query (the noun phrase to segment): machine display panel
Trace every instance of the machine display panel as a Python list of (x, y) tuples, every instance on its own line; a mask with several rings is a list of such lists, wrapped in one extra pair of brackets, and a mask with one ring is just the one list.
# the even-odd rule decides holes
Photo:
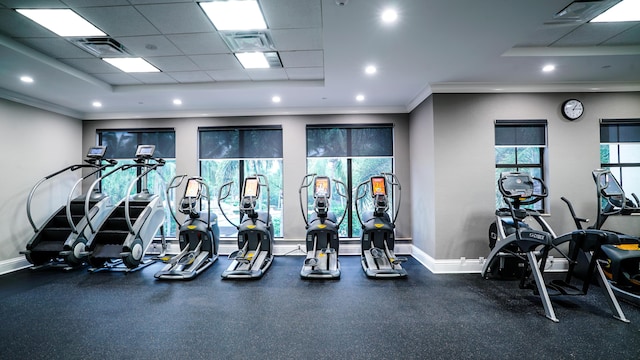
[(195, 198), (199, 196), (200, 185), (198, 181), (194, 179), (189, 179), (185, 190), (185, 197)]
[(386, 182), (384, 177), (380, 176), (378, 177), (372, 177), (371, 180), (371, 184), (372, 196), (382, 195), (386, 195)]
[(87, 157), (103, 157), (106, 152), (106, 146), (93, 146), (95, 147), (90, 147), (87, 154)]
[(330, 179), (327, 177), (316, 177), (315, 180), (314, 189), (314, 193), (316, 196), (319, 195), (324, 195), (328, 197), (330, 196)]
[(259, 194), (259, 185), (258, 178), (246, 178), (245, 181), (243, 192), (243, 197), (257, 197)]
[(155, 145), (138, 145), (136, 153), (136, 157), (139, 156), (151, 157), (153, 154), (155, 150)]

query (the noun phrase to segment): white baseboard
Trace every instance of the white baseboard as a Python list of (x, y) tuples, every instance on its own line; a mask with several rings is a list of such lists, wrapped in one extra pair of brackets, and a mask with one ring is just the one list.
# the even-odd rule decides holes
[[(480, 273), (485, 260), (483, 257), (471, 259), (463, 257), (456, 259), (434, 259), (428, 254), (411, 244), (407, 243), (398, 243), (396, 246), (396, 255), (410, 255), (414, 258), (434, 274)], [(26, 268), (32, 265), (23, 257), (16, 258), (0, 261), (0, 275)], [(279, 244), (274, 246), (274, 254), (277, 256), (294, 255), (305, 255), (304, 243), (293, 243), (289, 244)], [(559, 259), (550, 256), (547, 261), (547, 267), (546, 272), (561, 272), (568, 270), (568, 263), (566, 259)], [(360, 255), (360, 244), (355, 243), (351, 244), (344, 244), (340, 246), (340, 255)], [(227, 255), (236, 250), (237, 250), (237, 244), (220, 244), (219, 249), (219, 255)], [(177, 244), (169, 244), (168, 253), (178, 253), (179, 249)], [(157, 250), (153, 246), (149, 249), (148, 254), (158, 254)]]
[(24, 256), (19, 257), (2, 261), (0, 261), (0, 275), (2, 275), (15, 271), (26, 268), (31, 266)]
[[(484, 263), (486, 259), (483, 257), (472, 259), (462, 257), (458, 259), (435, 259), (415, 246), (411, 245), (412, 247), (411, 255), (434, 274), (478, 273), (481, 273)], [(549, 256), (547, 259), (547, 264), (545, 272), (562, 272), (568, 270), (568, 260), (561, 258), (560, 259)]]

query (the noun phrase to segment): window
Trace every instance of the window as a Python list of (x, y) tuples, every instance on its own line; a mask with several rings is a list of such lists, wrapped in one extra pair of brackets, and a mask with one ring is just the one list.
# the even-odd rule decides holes
[[(238, 230), (223, 217), (217, 204), (218, 190), (221, 185), (230, 181), (234, 181), (231, 193), (225, 202), (221, 203), (227, 216), (237, 224), (240, 220), (238, 208), (240, 190), (244, 177), (256, 174), (266, 175), (269, 184), (271, 213), (274, 229), (274, 234), (277, 238), (283, 236), (281, 224), (282, 214), (282, 185), (283, 181), (282, 172), (282, 129), (278, 127), (261, 127), (257, 128), (199, 128), (199, 152), (200, 174), (207, 184), (211, 192), (211, 207), (218, 217), (218, 221), (221, 237), (235, 237)], [(264, 209), (266, 205), (266, 198), (262, 197), (263, 204), (259, 204)]]
[[(377, 174), (393, 171), (393, 125), (384, 125), (337, 127), (322, 125), (322, 126), (307, 126), (307, 173), (315, 173), (337, 179), (344, 182), (349, 192), (362, 182)], [(346, 220), (341, 224), (340, 237), (360, 237), (361, 227), (355, 212), (355, 205), (352, 200), (351, 206), (344, 201), (338, 203), (339, 196), (332, 196), (332, 211), (339, 216), (347, 206)], [(350, 198), (354, 195), (349, 193)]]
[[(497, 186), (497, 182), (502, 172), (511, 172), (516, 171), (529, 173), (532, 176), (544, 180), (544, 152), (546, 145), (546, 120), (523, 120), (519, 121), (501, 120), (496, 120), (495, 127), (495, 165), (496, 163), (495, 176), (496, 208), (501, 208), (506, 206), (500, 193)], [(544, 200), (531, 206), (537, 210), (544, 210)]]
[[(157, 173), (161, 178), (150, 174), (148, 178), (148, 186), (151, 192), (165, 198), (166, 184), (175, 174), (176, 167), (175, 160), (175, 131), (166, 129), (150, 130), (97, 130), (98, 145), (107, 146), (105, 157), (118, 160), (118, 165), (133, 164), (137, 146), (142, 144), (155, 145), (154, 157), (165, 159), (167, 163), (158, 169)], [(113, 196), (116, 201), (125, 197), (127, 188), (134, 177), (141, 173), (141, 168), (118, 172), (104, 179), (102, 183), (102, 191)], [(176, 232), (176, 225), (171, 216), (167, 208), (164, 227), (165, 235), (175, 238)], [(138, 181), (136, 192), (141, 191), (141, 182)]]
[(640, 119), (602, 119), (600, 127), (600, 147), (601, 167), (609, 169), (622, 185), (625, 192), (629, 194), (634, 193), (640, 196)]

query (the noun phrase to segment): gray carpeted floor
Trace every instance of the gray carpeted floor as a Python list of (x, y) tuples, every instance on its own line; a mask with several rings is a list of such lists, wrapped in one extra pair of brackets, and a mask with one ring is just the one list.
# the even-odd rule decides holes
[(625, 303), (621, 305), (631, 323), (626, 325), (612, 318), (599, 288), (593, 288), (588, 296), (557, 298), (553, 304), (561, 323), (554, 323), (544, 318), (541, 303), (528, 291), (518, 289), (515, 282), (482, 280), (479, 274), (434, 275), (412, 258), (406, 266), (410, 276), (404, 280), (370, 280), (364, 275), (357, 256), (341, 256), (342, 276), (340, 280), (309, 281), (298, 278), (303, 257), (278, 257), (263, 279), (254, 281), (224, 281), (219, 277), (230, 261), (222, 258), (198, 278), (188, 282), (156, 281), (152, 275), (162, 267), (158, 263), (132, 274), (47, 271), (21, 271), (0, 277), (0, 359), (321, 359), (562, 359), (640, 359), (640, 309)]

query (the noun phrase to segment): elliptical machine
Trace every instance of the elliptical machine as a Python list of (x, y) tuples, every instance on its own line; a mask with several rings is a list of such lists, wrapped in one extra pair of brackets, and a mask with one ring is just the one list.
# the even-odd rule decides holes
[[(210, 205), (209, 188), (201, 177), (189, 177), (186, 183), (184, 195), (180, 201), (179, 211), (188, 216), (182, 224), (178, 219), (172, 207), (170, 207), (170, 212), (173, 218), (178, 225), (178, 239), (181, 252), (173, 257), (163, 259), (167, 263), (163, 269), (155, 274), (155, 278), (171, 280), (188, 280), (194, 278), (212, 265), (218, 259), (219, 229), (217, 222), (217, 215), (211, 213)], [(174, 190), (182, 184), (187, 175), (177, 175), (170, 181), (166, 191), (166, 199), (170, 198), (169, 194), (170, 190)], [(200, 211), (204, 200), (206, 201), (208, 211), (205, 215)]]
[[(520, 288), (533, 290), (541, 299), (546, 317), (555, 322), (559, 322), (550, 299), (550, 295), (586, 295), (590, 285), (591, 275), (595, 275), (606, 297), (614, 318), (624, 322), (629, 322), (624, 315), (598, 261), (599, 253), (604, 245), (610, 241), (608, 235), (599, 230), (579, 230), (557, 237), (550, 227), (537, 211), (522, 208), (522, 206), (534, 204), (547, 196), (547, 189), (542, 179), (531, 177), (528, 173), (512, 172), (502, 174), (498, 182), (498, 187), (508, 206), (515, 232), (497, 242), (484, 263), (481, 274), (486, 279), (493, 273), (492, 268), (500, 265), (500, 259), (507, 257), (517, 257), (525, 263), (520, 280)], [(550, 249), (558, 251), (570, 264), (564, 280), (554, 280), (546, 284), (543, 276)], [(572, 285), (576, 266), (586, 261), (589, 276), (585, 278), (580, 287)], [(541, 231), (527, 226), (520, 226), (529, 215), (541, 225)], [(557, 246), (566, 242), (570, 242), (570, 255), (565, 255)]]
[[(306, 228), (306, 250), (307, 254), (300, 274), (301, 278), (339, 278), (341, 273), (338, 257), (339, 245), (339, 228), (345, 217), (347, 205), (338, 222), (335, 213), (329, 211), (331, 194), (331, 178), (324, 176), (317, 176), (317, 174), (307, 174), (303, 179), (299, 192), (301, 209)], [(308, 220), (303, 203), (307, 201), (308, 189), (313, 183), (313, 205), (314, 211)], [(336, 185), (336, 193), (345, 199), (348, 205), (348, 198), (345, 193), (346, 187), (343, 182), (333, 179), (334, 183), (342, 185), (342, 191)]]
[[(97, 189), (74, 198), (75, 191), (83, 181), (97, 174), (101, 171), (117, 164), (116, 160), (104, 158), (106, 147), (102, 146), (89, 147), (84, 164), (72, 165), (47, 176), (40, 180), (30, 191), (26, 205), (27, 217), (35, 233), (26, 245), (26, 250), (21, 252), (32, 265), (34, 270), (46, 266), (62, 267), (68, 269), (80, 266), (87, 260), (84, 254), (85, 245), (92, 237), (87, 228), (88, 221), (101, 222), (109, 213), (112, 198), (102, 193)], [(44, 224), (38, 227), (33, 219), (31, 208), (33, 198), (40, 185), (53, 178), (68, 171), (72, 172), (84, 168), (93, 169), (90, 173), (78, 179), (69, 192), (66, 204), (62, 206), (47, 219)], [(89, 205), (85, 210), (85, 200)]]
[[(395, 238), (395, 225), (400, 205), (400, 196), (401, 188), (397, 177), (391, 173), (382, 173), (381, 175), (373, 176), (368, 180), (363, 182), (357, 186), (355, 200), (357, 217), (362, 226), (361, 243), (361, 263), (367, 277), (384, 278), (395, 278), (408, 276), (406, 270), (402, 268), (401, 264), (406, 261), (407, 257), (397, 257), (394, 252)], [(395, 193), (399, 199), (393, 208), (393, 216), (389, 215), (388, 184), (397, 189)], [(370, 191), (373, 211), (369, 211), (361, 215), (359, 203)]]
[[(271, 217), (269, 212), (270, 206), (268, 181), (265, 175), (256, 174), (245, 178), (241, 194), (241, 198), (239, 206), (240, 220), (240, 225), (234, 224), (224, 212), (221, 202), (230, 196), (232, 181), (224, 184), (219, 188), (218, 205), (227, 221), (238, 229), (238, 250), (232, 252), (229, 257), (232, 261), (228, 268), (221, 275), (223, 279), (254, 279), (261, 278), (271, 265), (273, 261), (273, 246), (274, 230)], [(262, 187), (266, 188), (267, 206), (267, 211), (257, 211), (257, 204)]]

